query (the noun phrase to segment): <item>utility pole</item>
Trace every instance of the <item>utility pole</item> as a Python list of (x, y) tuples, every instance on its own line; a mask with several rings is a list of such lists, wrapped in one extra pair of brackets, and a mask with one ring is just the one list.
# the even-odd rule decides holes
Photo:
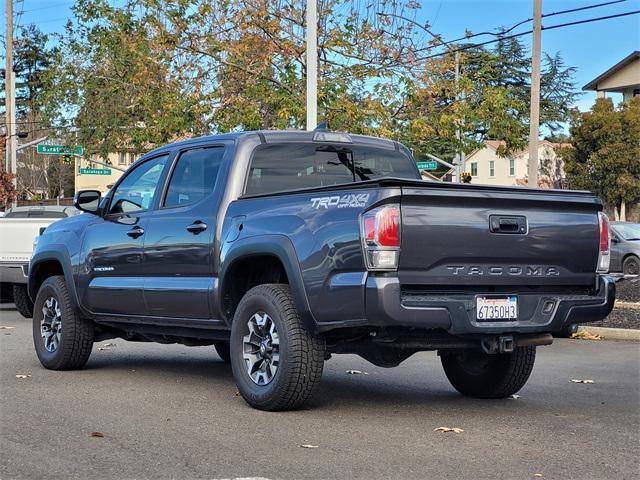
[(317, 5), (316, 0), (310, 0), (307, 2), (306, 23), (306, 98), (306, 126), (308, 131), (316, 129), (317, 123)]
[(13, 182), (14, 186), (17, 186), (16, 149), (17, 142), (16, 127), (15, 94), (15, 76), (13, 70), (13, 4), (12, 0), (6, 0), (6, 55), (5, 78), (5, 91), (6, 121), (7, 125), (6, 160), (6, 170), (14, 175)]
[[(455, 163), (456, 182), (461, 184), (461, 179), (462, 175), (464, 160), (464, 154), (461, 150), (456, 153), (457, 160)], [(456, 50), (455, 55), (455, 76), (456, 96), (456, 100), (459, 101), (460, 97), (458, 89), (459, 80), (460, 72), (460, 52)], [(461, 140), (461, 120), (458, 120), (456, 127), (456, 138), (459, 143)]]
[(540, 112), (540, 88), (541, 38), (542, 0), (533, 0), (533, 27), (532, 50), (532, 69), (531, 86), (529, 148), (528, 183), (529, 188), (538, 188), (538, 172), (539, 168), (538, 153), (539, 120)]

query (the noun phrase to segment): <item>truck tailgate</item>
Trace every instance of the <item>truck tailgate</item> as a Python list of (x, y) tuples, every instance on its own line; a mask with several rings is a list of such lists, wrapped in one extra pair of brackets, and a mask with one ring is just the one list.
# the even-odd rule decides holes
[(444, 286), (496, 286), (530, 285), (542, 286), (565, 285), (594, 285), (599, 243), (598, 211), (602, 210), (602, 205), (596, 197), (586, 192), (551, 190), (531, 190), (509, 187), (458, 185), (443, 186), (425, 183), (424, 186), (403, 185), (401, 201), (402, 231), (398, 274), (402, 285)]

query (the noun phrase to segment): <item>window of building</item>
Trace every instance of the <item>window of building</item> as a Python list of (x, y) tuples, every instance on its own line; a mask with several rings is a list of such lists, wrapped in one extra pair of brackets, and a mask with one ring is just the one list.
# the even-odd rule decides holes
[(491, 160), (490, 162), (489, 160), (489, 177), (495, 177), (495, 161)]
[(509, 175), (511, 176), (515, 176), (515, 159), (509, 159)]
[(126, 165), (126, 153), (124, 152), (119, 152), (118, 157), (118, 165)]
[(222, 146), (212, 148), (203, 148), (186, 151), (180, 156), (172, 174), (163, 207), (172, 207), (192, 204), (203, 199), (211, 193), (214, 189), (224, 150)]
[(471, 170), (471, 174), (472, 176), (476, 176), (478, 175), (478, 171), (477, 162), (473, 162), (470, 164)]
[(129, 164), (133, 164), (135, 161), (135, 154), (132, 152), (131, 152), (128, 154), (129, 158)]

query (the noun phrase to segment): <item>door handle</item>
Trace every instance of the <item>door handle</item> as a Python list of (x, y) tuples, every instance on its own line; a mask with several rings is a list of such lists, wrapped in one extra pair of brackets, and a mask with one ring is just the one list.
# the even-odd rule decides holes
[(188, 231), (194, 234), (198, 234), (206, 230), (207, 228), (207, 224), (199, 220), (186, 227), (187, 231)]
[(139, 226), (135, 226), (125, 234), (135, 239), (143, 235), (144, 233), (144, 229), (143, 229)]
[(490, 215), (489, 220), (491, 233), (514, 234), (526, 234), (527, 230), (527, 221), (525, 216), (520, 216), (516, 215), (512, 216), (494, 215)]

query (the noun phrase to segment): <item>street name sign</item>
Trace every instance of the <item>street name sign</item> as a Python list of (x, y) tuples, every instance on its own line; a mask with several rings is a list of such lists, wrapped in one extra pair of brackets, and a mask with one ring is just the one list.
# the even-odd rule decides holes
[(93, 175), (111, 175), (111, 169), (85, 168), (80, 168), (80, 174)]
[(73, 147), (71, 146), (57, 145), (53, 145), (37, 144), (37, 153), (41, 154), (62, 155), (83, 155), (83, 148), (80, 146)]
[(427, 161), (425, 162), (417, 162), (417, 166), (419, 170), (436, 170), (438, 165), (436, 161)]

